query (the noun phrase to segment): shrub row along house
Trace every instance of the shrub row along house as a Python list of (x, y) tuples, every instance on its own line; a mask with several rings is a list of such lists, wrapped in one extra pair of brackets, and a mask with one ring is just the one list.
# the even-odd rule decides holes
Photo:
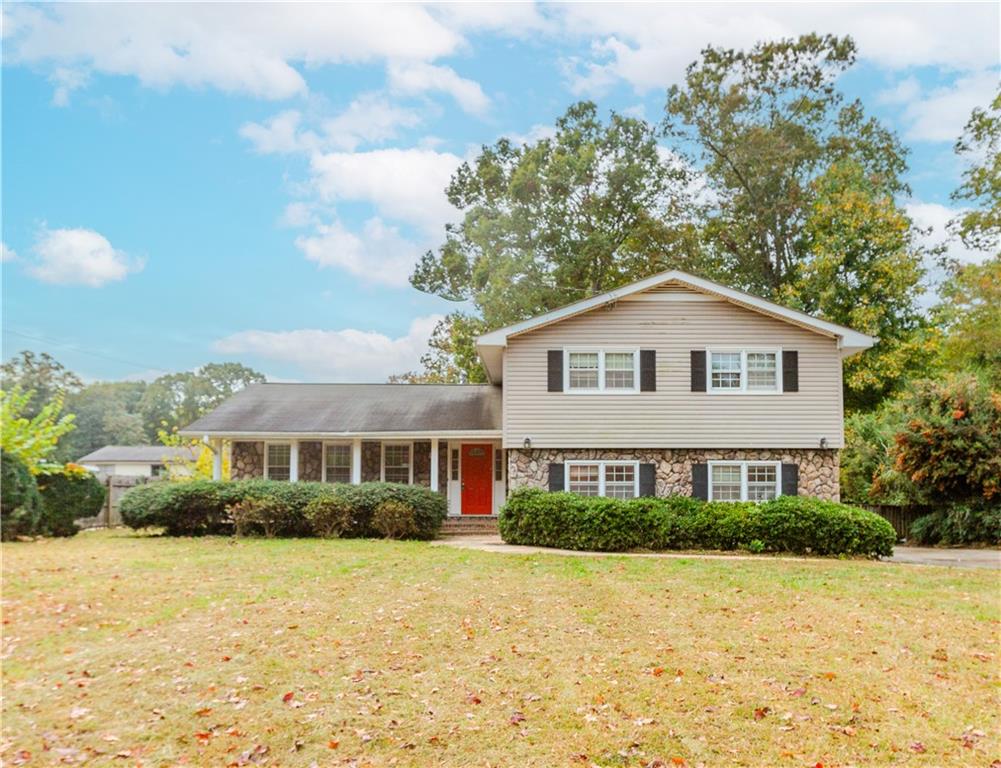
[(356, 483), (379, 480), (423, 485), (446, 494), (450, 516), (496, 515), (509, 492), (526, 486), (612, 497), (687, 495), (714, 501), (762, 500), (798, 493), (837, 501), (839, 496), (838, 453), (843, 444), (842, 359), (871, 347), (874, 338), (680, 271), (668, 271), (479, 337), (476, 348), (491, 380), (487, 385), (329, 384), (261, 384), (248, 387), (182, 431), (215, 444), (217, 478), (224, 444), (230, 446), (233, 477)]

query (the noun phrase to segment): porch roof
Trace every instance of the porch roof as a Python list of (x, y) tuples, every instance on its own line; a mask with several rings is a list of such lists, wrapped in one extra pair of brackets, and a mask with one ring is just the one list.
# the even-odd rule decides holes
[(501, 389), (492, 385), (400, 384), (308, 384), (266, 383), (251, 385), (227, 400), (212, 411), (181, 430), (181, 435), (222, 437), (261, 435), (305, 436), (425, 433), (429, 435), (455, 433), (501, 433)]

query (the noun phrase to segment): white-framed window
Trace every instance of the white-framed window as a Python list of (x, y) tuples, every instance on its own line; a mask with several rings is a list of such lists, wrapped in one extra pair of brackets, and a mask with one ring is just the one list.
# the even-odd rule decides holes
[(503, 481), (504, 477), (504, 453), (501, 448), (494, 446), (494, 480), (498, 482)]
[(574, 393), (630, 393), (638, 391), (639, 369), (639, 350), (567, 349), (564, 352), (564, 391)]
[(166, 466), (163, 464), (152, 464), (150, 468), (152, 477), (158, 477), (167, 475)]
[(707, 390), (711, 393), (740, 394), (770, 394), (781, 393), (781, 349), (707, 349)]
[(382, 445), (382, 481), (406, 484), (413, 484), (413, 468), (412, 464), (413, 448), (412, 443), (384, 443)]
[(323, 448), (324, 452), (323, 462), (323, 481), (330, 483), (350, 483), (352, 475), (352, 445), (348, 443), (325, 443)]
[(291, 455), (291, 443), (267, 443), (265, 450), (265, 478), (273, 480), (290, 480)]
[(451, 449), (450, 467), (451, 481), (459, 481), (460, 477), (460, 455), (458, 447)]
[(775, 498), (781, 494), (781, 463), (776, 461), (709, 461), (709, 481), (708, 496), (710, 501), (766, 501)]
[(566, 490), (586, 496), (602, 496), (616, 498), (634, 498), (639, 496), (639, 462), (607, 461), (571, 461), (566, 463)]

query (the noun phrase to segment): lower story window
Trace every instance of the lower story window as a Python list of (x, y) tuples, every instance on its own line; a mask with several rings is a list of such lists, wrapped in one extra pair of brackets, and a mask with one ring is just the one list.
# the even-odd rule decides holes
[(290, 480), (291, 446), (287, 444), (269, 444), (267, 447), (267, 470), (266, 474), (268, 479), (277, 480)]
[(352, 446), (336, 444), (325, 446), (325, 481), (329, 483), (350, 483), (352, 466)]
[(411, 483), (411, 446), (407, 444), (390, 444), (384, 445), (383, 464), (383, 480), (387, 482), (407, 484)]
[(776, 498), (779, 494), (780, 475), (778, 462), (710, 462), (710, 480), (709, 497), (711, 501), (765, 501)]
[(568, 473), (567, 490), (585, 496), (602, 496), (616, 498), (634, 498), (639, 495), (638, 482), (638, 470), (636, 462), (569, 462), (567, 466)]

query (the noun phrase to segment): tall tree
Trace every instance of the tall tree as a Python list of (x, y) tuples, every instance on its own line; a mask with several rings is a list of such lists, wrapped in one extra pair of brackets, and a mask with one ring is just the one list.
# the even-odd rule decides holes
[(685, 83), (668, 89), (664, 133), (680, 143), (679, 149), (692, 165), (701, 166), (716, 201), (703, 227), (706, 244), (724, 264), (729, 282), (770, 299), (776, 296), (782, 286), (795, 279), (809, 246), (803, 232), (814, 193), (814, 180), (839, 160), (854, 160), (879, 190), (891, 194), (906, 189), (900, 177), (906, 168), (905, 151), (893, 133), (865, 116), (860, 102), (847, 103), (836, 87), (836, 79), (854, 63), (856, 50), (852, 39), (812, 34), (795, 39), (757, 44), (747, 52), (708, 47), (686, 71)]
[(944, 362), (953, 370), (975, 369), (983, 371), (995, 387), (1001, 388), (1001, 255), (997, 255), (980, 265), (963, 265), (955, 267), (953, 275), (945, 282), (940, 291), (942, 300), (935, 310), (935, 315), (946, 331), (943, 347)]
[(811, 206), (807, 209), (802, 229), (803, 250), (796, 269), (777, 293), (777, 298), (784, 303), (879, 338), (875, 347), (844, 362), (845, 407), (849, 410), (873, 408), (886, 397), (902, 389), (909, 379), (927, 371), (937, 351), (937, 334), (930, 328), (915, 302), (923, 291), (920, 282), (925, 272), (921, 264), (926, 251), (919, 245), (910, 221), (891, 196), (855, 160), (838, 161), (810, 185)]
[(975, 108), (955, 148), (957, 154), (970, 158), (970, 164), (963, 174), (963, 184), (951, 195), (954, 200), (973, 206), (952, 223), (953, 228), (967, 246), (996, 253), (1001, 240), (1001, 86), (988, 109)]
[(0, 451), (17, 457), (35, 471), (39, 464), (51, 458), (59, 440), (74, 429), (74, 415), (62, 413), (63, 399), (61, 394), (56, 394), (53, 399), (45, 403), (37, 413), (31, 414), (28, 409), (33, 399), (32, 391), (24, 391), (17, 384), (9, 390), (0, 390)]
[(57, 454), (62, 460), (73, 461), (105, 445), (113, 444), (124, 445), (148, 444), (152, 437), (146, 433), (139, 408), (146, 386), (145, 382), (98, 382), (85, 386), (82, 390), (67, 397), (65, 410), (76, 415), (76, 429), (59, 443)]
[(6, 388), (18, 387), (23, 392), (32, 393), (24, 406), (22, 416), (29, 419), (39, 414), (46, 405), (60, 396), (64, 397), (78, 390), (83, 385), (79, 377), (47, 353), (37, 355), (33, 352), (25, 350), (5, 362), (0, 368), (0, 378)]
[(453, 300), (472, 300), (487, 327), (498, 327), (676, 265), (687, 265), (697, 257), (698, 247), (688, 201), (683, 192), (688, 176), (683, 165), (666, 160), (653, 129), (642, 120), (614, 114), (603, 122), (593, 102), (574, 104), (556, 123), (556, 135), (520, 146), (505, 138), (483, 149), (475, 161), (461, 165), (446, 190), (449, 201), (463, 213), (461, 223), (446, 228), (445, 243), (436, 251), (425, 253), (410, 280), (418, 289)]
[(210, 363), (192, 372), (183, 372), (161, 376), (146, 387), (139, 405), (147, 435), (157, 435), (161, 429), (171, 430), (183, 427), (249, 384), (265, 382), (265, 378), (262, 374), (239, 363)]

